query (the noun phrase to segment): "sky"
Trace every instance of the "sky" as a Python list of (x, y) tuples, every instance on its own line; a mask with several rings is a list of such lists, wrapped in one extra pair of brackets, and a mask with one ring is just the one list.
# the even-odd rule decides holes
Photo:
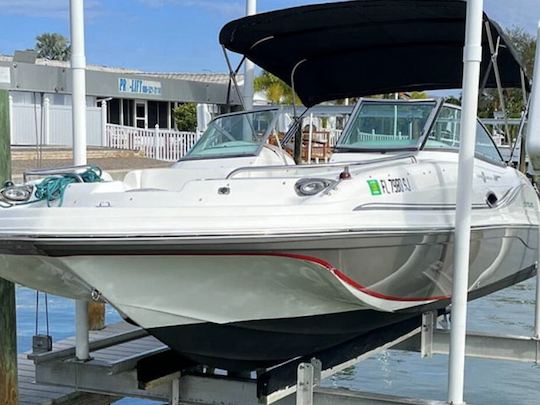
[[(139, 69), (150, 72), (223, 72), (227, 70), (217, 39), (221, 27), (230, 20), (241, 17), (245, 12), (245, 0), (85, 0), (86, 18), (86, 51), (88, 63), (93, 64)], [(34, 48), (36, 35), (46, 32), (57, 32), (69, 37), (68, 0), (0, 0), (0, 54), (12, 55), (15, 50)], [(540, 0), (485, 0), (485, 7), (488, 14), (505, 27), (520, 26), (532, 33), (536, 32), (537, 23), (540, 18)], [(258, 0), (258, 12), (300, 5), (324, 2), (323, 0)]]

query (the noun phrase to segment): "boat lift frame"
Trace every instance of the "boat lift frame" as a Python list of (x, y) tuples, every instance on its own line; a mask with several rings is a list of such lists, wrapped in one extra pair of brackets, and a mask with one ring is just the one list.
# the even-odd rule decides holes
[[(90, 361), (77, 361), (75, 346), (60, 341), (55, 351), (28, 355), (35, 363), (36, 383), (74, 388), (78, 391), (112, 396), (136, 397), (167, 402), (172, 405), (188, 404), (207, 405), (225, 404), (230, 405), (325, 405), (329, 404), (352, 405), (414, 404), (437, 405), (448, 404), (440, 401), (415, 399), (349, 390), (321, 387), (321, 381), (357, 364), (361, 368), (361, 362), (386, 350), (396, 350), (418, 352), (424, 359), (439, 354), (449, 354), (450, 331), (438, 325), (438, 319), (446, 315), (434, 312), (428, 312), (405, 323), (395, 330), (393, 336), (388, 336), (386, 331), (373, 335), (369, 344), (359, 347), (353, 342), (315, 355), (293, 360), (268, 370), (260, 370), (247, 376), (229, 376), (223, 371), (197, 366), (173, 352), (143, 330), (124, 323), (111, 326), (117, 330), (112, 335), (89, 342)], [(466, 356), (485, 359), (505, 360), (540, 364), (540, 339), (536, 336), (520, 336), (496, 335), (478, 332), (468, 332), (465, 350)], [(137, 345), (142, 348), (134, 354), (132, 348)], [(540, 309), (537, 301), (536, 314), (540, 314)], [(540, 325), (536, 323), (535, 334)]]
[[(36, 365), (36, 382), (55, 385), (70, 386), (83, 391), (168, 400), (172, 404), (242, 404), (271, 403), (304, 405), (319, 404), (394, 404), (417, 403), (434, 404), (442, 402), (400, 399), (348, 391), (317, 388), (321, 379), (356, 364), (367, 356), (392, 347), (420, 351), (423, 356), (447, 352), (448, 333), (435, 327), (436, 314), (423, 315), (421, 327), (405, 333), (393, 340), (364, 351), (358, 355), (326, 368), (317, 356), (314, 360), (296, 359), (290, 364), (269, 371), (270, 375), (280, 375), (280, 369), (290, 375), (293, 364), (297, 372), (292, 381), (275, 391), (261, 395), (261, 379), (269, 386), (272, 380), (264, 380), (265, 373), (255, 379), (236, 379), (214, 375), (191, 375), (186, 372), (187, 365), (161, 347), (131, 356), (119, 362), (100, 362), (90, 357), (90, 352), (136, 340), (132, 335), (112, 338), (102, 343), (89, 343), (88, 334), (87, 303), (80, 301), (77, 305), (77, 332), (76, 345), (63, 350), (31, 355)], [(464, 56), (464, 81), (462, 125), (464, 135), (460, 150), (460, 173), (458, 183), (458, 205), (456, 217), (456, 273), (454, 278), (453, 301), (454, 322), (450, 339), (449, 403), (463, 404), (463, 370), (465, 354), (488, 358), (500, 358), (538, 363), (540, 340), (540, 280), (538, 275), (535, 326), (533, 338), (474, 334), (466, 335), (467, 282), (470, 227), (470, 198), (474, 151), (474, 131), (480, 72), (483, 0), (467, 0), (467, 29)], [(84, 113), (85, 71), (83, 0), (70, 0), (71, 23), (73, 87), (74, 156), (76, 165), (86, 164)], [(142, 382), (140, 375), (156, 369), (156, 362), (161, 365), (161, 375), (157, 374), (153, 380)], [(177, 359), (176, 364), (167, 369), (161, 362), (168, 353), (170, 359)], [(494, 68), (497, 72), (495, 48)], [(290, 395), (297, 392), (295, 401)], [(491, 348), (488, 343), (498, 345)]]

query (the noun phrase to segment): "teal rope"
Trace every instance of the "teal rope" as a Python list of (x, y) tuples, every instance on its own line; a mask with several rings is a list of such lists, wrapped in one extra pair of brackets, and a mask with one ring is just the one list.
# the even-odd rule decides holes
[(51, 176), (44, 179), (39, 183), (35, 185), (35, 199), (31, 202), (43, 201), (47, 201), (47, 206), (52, 207), (51, 202), (58, 201), (58, 206), (62, 206), (66, 188), (73, 183), (79, 183), (81, 178), (84, 183), (93, 183), (102, 181), (102, 170), (97, 167), (91, 167), (83, 173), (77, 175), (69, 173), (59, 176)]

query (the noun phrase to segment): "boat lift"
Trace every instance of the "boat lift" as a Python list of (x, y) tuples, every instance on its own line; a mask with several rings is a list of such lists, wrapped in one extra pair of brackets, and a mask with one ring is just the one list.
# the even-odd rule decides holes
[[(84, 304), (77, 303), (77, 337), (75, 345), (62, 342), (61, 347), (50, 352), (29, 355), (35, 364), (36, 382), (49, 385), (68, 386), (80, 391), (118, 396), (132, 396), (167, 401), (172, 405), (187, 404), (229, 405), (272, 404), (322, 405), (331, 404), (443, 404), (443, 402), (401, 398), (339, 389), (320, 388), (320, 381), (383, 350), (394, 349), (419, 351), (424, 358), (439, 353), (450, 353), (449, 391), (448, 404), (463, 405), (464, 356), (533, 362), (538, 364), (540, 357), (540, 278), (537, 276), (537, 292), (535, 329), (533, 337), (497, 336), (478, 333), (466, 333), (468, 255), (470, 228), (470, 199), (474, 152), (474, 138), (466, 135), (460, 149), (460, 167), (456, 224), (456, 267), (452, 308), (453, 315), (451, 332), (436, 327), (438, 314), (427, 313), (382, 331), (372, 333), (367, 343), (347, 342), (338, 347), (303, 358), (292, 360), (276, 367), (239, 378), (195, 365), (176, 354), (140, 329), (123, 324), (108, 335), (92, 341), (88, 341)], [(474, 134), (480, 71), (483, 0), (469, 0), (467, 6), (467, 29), (464, 59), (464, 89), (462, 127), (467, 135)], [(72, 65), (73, 70), (84, 75), (84, 48), (82, 0), (71, 0), (73, 56)], [(536, 121), (540, 115), (540, 81), (536, 81), (530, 115), (536, 118), (529, 128), (540, 128)], [(84, 142), (84, 128), (80, 117), (74, 115), (75, 131), (75, 145)], [(84, 150), (76, 148), (76, 160), (84, 161)], [(540, 73), (540, 46), (537, 52), (536, 71)], [(77, 85), (76, 90), (84, 95), (84, 80)], [(74, 103), (81, 99), (74, 94)]]
[[(223, 404), (234, 405), (276, 404), (281, 405), (325, 405), (334, 404), (347, 405), (420, 404), (441, 405), (447, 402), (407, 398), (335, 388), (325, 388), (320, 385), (322, 381), (352, 366), (361, 367), (361, 362), (386, 350), (398, 350), (418, 352), (423, 357), (430, 357), (437, 354), (449, 354), (450, 331), (446, 328), (437, 325), (438, 313), (428, 312), (422, 316), (400, 323), (390, 331), (386, 330), (372, 333), (367, 343), (348, 342), (338, 347), (303, 358), (296, 359), (272, 368), (241, 376), (229, 375), (224, 371), (198, 366), (181, 357), (143, 330), (123, 322), (108, 326), (105, 330), (91, 333), (89, 348), (91, 360), (85, 362), (77, 361), (73, 339), (58, 342), (52, 351), (27, 355), (35, 363), (35, 384), (66, 387), (82, 392), (120, 397), (135, 397), (167, 402), (172, 405), (186, 404), (211, 405)], [(507, 360), (540, 364), (540, 341), (537, 337), (496, 335), (469, 331), (465, 351), (467, 356), (485, 359)]]

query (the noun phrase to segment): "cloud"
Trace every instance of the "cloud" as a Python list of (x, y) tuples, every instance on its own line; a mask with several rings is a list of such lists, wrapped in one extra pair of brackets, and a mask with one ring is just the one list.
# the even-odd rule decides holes
[(175, 5), (181, 7), (194, 7), (215, 13), (231, 15), (241, 15), (245, 13), (245, 1), (217, 0), (138, 0), (139, 2), (151, 7), (161, 7), (167, 5)]
[[(48, 0), (44, 1), (38, 0), (0, 0), (0, 8), (3, 14), (16, 15), (30, 17), (64, 18), (68, 15), (69, 9), (69, 0)], [(99, 0), (87, 0), (85, 3), (85, 9), (91, 13), (95, 12), (99, 4)]]

